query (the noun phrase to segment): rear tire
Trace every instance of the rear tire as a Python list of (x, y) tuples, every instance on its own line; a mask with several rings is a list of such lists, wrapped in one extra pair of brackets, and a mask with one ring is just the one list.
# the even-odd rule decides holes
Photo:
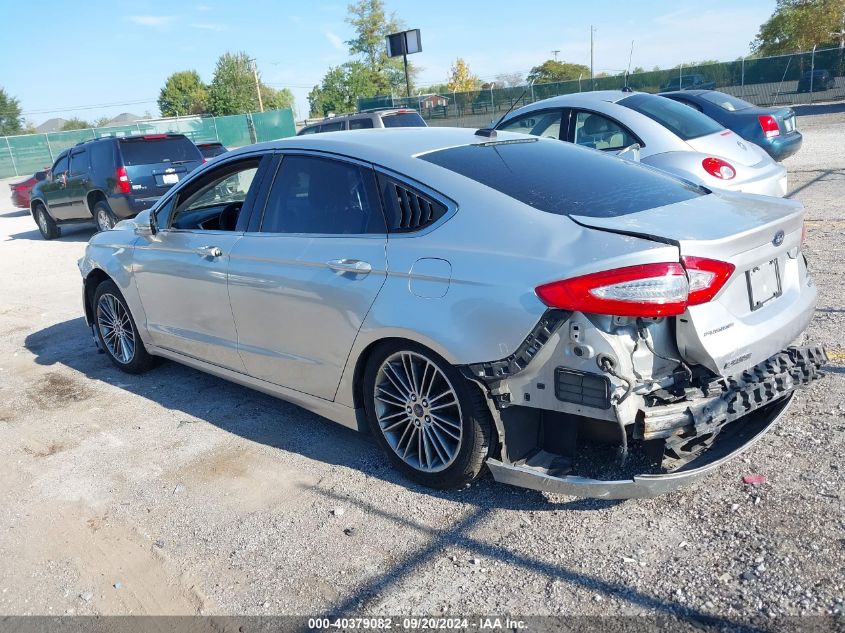
[(451, 365), (437, 354), (413, 342), (385, 342), (374, 350), (367, 364), (363, 379), (363, 401), (370, 429), (394, 466), (409, 478), (428, 487), (445, 489), (461, 487), (479, 476), (492, 444), (492, 420), (483, 395), (477, 386), (469, 382)]
[(93, 213), (97, 226), (98, 231), (101, 232), (109, 230), (117, 223), (117, 219), (111, 210), (107, 202), (101, 200), (94, 205)]
[(34, 212), (36, 223), (42, 236), (46, 240), (50, 240), (58, 238), (61, 233), (60, 228), (49, 214), (44, 205), (39, 203), (35, 207)]
[(124, 298), (116, 284), (110, 280), (105, 280), (98, 285), (95, 291), (93, 303), (94, 328), (100, 347), (117, 367), (126, 373), (139, 374), (151, 369), (155, 364), (156, 358), (148, 353), (138, 333), (138, 329)]

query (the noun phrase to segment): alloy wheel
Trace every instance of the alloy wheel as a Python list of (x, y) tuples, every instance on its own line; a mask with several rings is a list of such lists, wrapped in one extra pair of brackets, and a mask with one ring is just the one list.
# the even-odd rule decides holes
[(50, 232), (49, 231), (46, 220), (45, 213), (43, 209), (39, 207), (38, 209), (37, 218), (38, 224), (43, 234), (46, 235)]
[(105, 293), (99, 299), (97, 305), (97, 322), (101, 337), (109, 353), (122, 364), (129, 364), (135, 356), (135, 334), (132, 322), (127, 310), (119, 299), (110, 293)]
[(113, 227), (113, 223), (108, 213), (105, 208), (98, 208), (97, 217), (97, 222), (98, 228), (101, 232), (109, 230)]
[(460, 450), (463, 433), (462, 414), (456, 391), (447, 377), (433, 361), (416, 352), (402, 351), (389, 356), (381, 365), (376, 376), (374, 390), (375, 412), (379, 427), (392, 450), (406, 463), (415, 469), (424, 472), (436, 472), (444, 470), (454, 461)]

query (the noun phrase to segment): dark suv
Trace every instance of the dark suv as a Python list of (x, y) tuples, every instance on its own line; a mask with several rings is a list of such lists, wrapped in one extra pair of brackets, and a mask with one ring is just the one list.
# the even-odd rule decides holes
[(204, 161), (198, 148), (182, 134), (157, 134), (122, 137), (110, 137), (83, 142), (61, 153), (53, 165), (51, 175), (34, 188), (30, 205), (31, 212), (44, 238), (49, 240), (60, 236), (60, 224), (95, 221), (99, 230), (108, 230), (119, 220), (132, 217), (151, 206), (171, 187)]

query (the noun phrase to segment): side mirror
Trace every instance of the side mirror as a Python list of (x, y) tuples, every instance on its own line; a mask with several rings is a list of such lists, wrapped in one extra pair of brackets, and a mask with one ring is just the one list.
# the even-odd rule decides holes
[(641, 147), (638, 143), (634, 143), (616, 152), (616, 155), (621, 158), (635, 162), (640, 162), (640, 151)]
[(135, 234), (139, 236), (148, 237), (155, 235), (157, 232), (157, 226), (154, 214), (150, 213), (149, 220), (148, 224), (141, 223), (137, 223), (134, 230)]

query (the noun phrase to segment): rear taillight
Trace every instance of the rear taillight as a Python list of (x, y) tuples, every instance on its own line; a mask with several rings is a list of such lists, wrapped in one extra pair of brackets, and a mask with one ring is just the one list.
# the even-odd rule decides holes
[(686, 256), (682, 258), (683, 266), (687, 272), (689, 287), (688, 305), (696, 305), (708, 302), (720, 291), (735, 270), (735, 266), (730, 263), (704, 258)]
[(765, 138), (772, 138), (780, 135), (780, 129), (777, 121), (772, 115), (759, 115), (758, 120), (764, 134)]
[(695, 257), (682, 257), (682, 263), (661, 263), (633, 266), (595, 273), (542, 285), (535, 289), (537, 296), (549, 307), (595, 314), (636, 317), (662, 317), (682, 314), (688, 306), (706, 303), (719, 293), (736, 268), (730, 263)]
[(638, 317), (658, 317), (682, 314), (686, 308), (688, 292), (688, 281), (682, 265), (675, 263), (657, 263), (622, 268), (595, 273), (543, 285), (534, 289), (537, 295), (548, 307), (598, 314)]
[(124, 166), (119, 166), (116, 171), (117, 186), (119, 193), (131, 193), (131, 183), (127, 174), (126, 170)]
[(732, 165), (722, 159), (714, 157), (707, 157), (702, 162), (702, 166), (707, 173), (717, 178), (724, 180), (728, 180), (732, 179), (736, 176), (736, 172)]

